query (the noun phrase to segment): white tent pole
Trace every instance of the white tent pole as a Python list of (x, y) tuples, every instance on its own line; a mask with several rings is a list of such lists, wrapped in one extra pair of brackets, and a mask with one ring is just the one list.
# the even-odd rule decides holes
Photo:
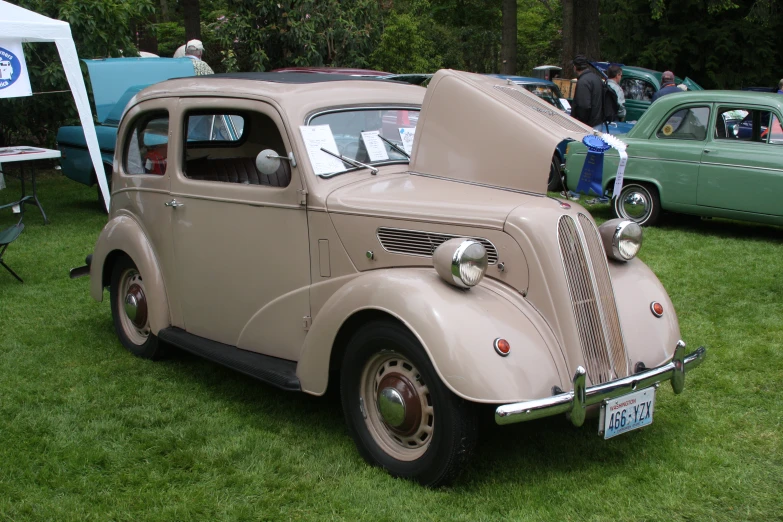
[(110, 204), (110, 197), (107, 179), (102, 160), (87, 93), (82, 74), (76, 49), (72, 38), (65, 39), (57, 38), (55, 40), (62, 62), (65, 74), (68, 80), (76, 105), (98, 182), (108, 212)]

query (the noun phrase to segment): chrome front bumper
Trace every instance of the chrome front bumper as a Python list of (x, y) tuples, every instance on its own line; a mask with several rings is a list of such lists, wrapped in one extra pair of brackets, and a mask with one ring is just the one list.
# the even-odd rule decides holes
[(685, 373), (701, 364), (706, 356), (706, 349), (702, 346), (689, 355), (685, 356), (685, 342), (678, 341), (672, 359), (667, 363), (655, 368), (646, 370), (628, 377), (586, 388), (586, 370), (580, 365), (573, 378), (573, 391), (541, 399), (502, 405), (497, 408), (495, 414), (496, 423), (502, 425), (527, 421), (568, 412), (574, 426), (581, 426), (584, 422), (587, 407), (608, 400), (670, 380), (675, 394), (681, 393), (684, 387)]

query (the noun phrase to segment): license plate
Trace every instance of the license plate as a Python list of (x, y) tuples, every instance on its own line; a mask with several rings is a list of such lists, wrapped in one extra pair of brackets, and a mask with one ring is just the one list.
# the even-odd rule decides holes
[(635, 429), (641, 428), (652, 423), (655, 399), (655, 388), (651, 387), (643, 390), (622, 396), (608, 401), (602, 406), (599, 424), (599, 435), (603, 435), (605, 440)]

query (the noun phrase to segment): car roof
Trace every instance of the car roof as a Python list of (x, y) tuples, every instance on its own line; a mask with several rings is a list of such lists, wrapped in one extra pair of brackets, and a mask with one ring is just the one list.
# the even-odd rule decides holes
[(229, 73), (173, 79), (155, 84), (138, 93), (129, 106), (147, 99), (177, 97), (255, 97), (270, 100), (277, 104), (294, 125), (303, 124), (308, 115), (328, 108), (366, 106), (397, 106), (419, 107), (422, 102), (426, 89), (408, 83), (370, 78), (330, 74), (274, 73)]

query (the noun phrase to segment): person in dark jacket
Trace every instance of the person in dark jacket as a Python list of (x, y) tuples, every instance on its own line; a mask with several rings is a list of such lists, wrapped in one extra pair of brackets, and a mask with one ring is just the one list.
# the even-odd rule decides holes
[(652, 103), (658, 99), (663, 96), (674, 93), (682, 92), (675, 84), (675, 77), (673, 71), (665, 71), (662, 75), (661, 81), (662, 85), (661, 89), (654, 94), (652, 98)]
[(584, 55), (578, 55), (573, 59), (573, 64), (578, 76), (572, 107), (571, 115), (578, 120), (592, 127), (595, 127), (603, 124), (603, 108), (602, 101), (603, 83), (601, 79), (593, 70), (588, 67), (588, 61)]

